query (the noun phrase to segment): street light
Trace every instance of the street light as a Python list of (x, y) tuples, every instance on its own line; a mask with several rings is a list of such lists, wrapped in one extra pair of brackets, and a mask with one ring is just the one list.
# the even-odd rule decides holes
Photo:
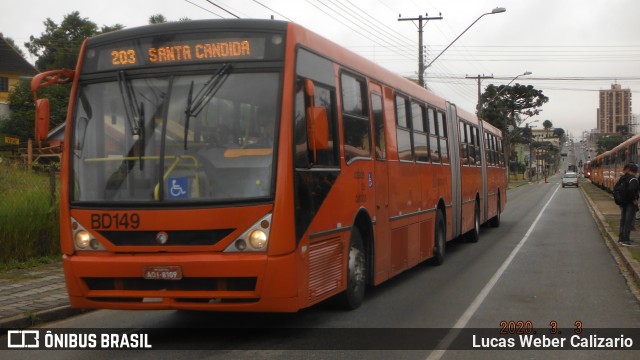
[(496, 14), (506, 12), (506, 9), (503, 7), (495, 7), (491, 12), (485, 13), (480, 16), (459, 35), (438, 55), (428, 64), (425, 66), (425, 70), (424, 71), (428, 68), (454, 43), (479, 20), (486, 15)]

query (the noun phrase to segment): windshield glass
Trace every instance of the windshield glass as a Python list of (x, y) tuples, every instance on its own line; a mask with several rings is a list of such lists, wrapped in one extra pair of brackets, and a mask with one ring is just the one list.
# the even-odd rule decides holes
[(277, 112), (279, 73), (235, 73), (225, 65), (215, 72), (205, 75), (150, 77), (132, 77), (120, 72), (116, 81), (80, 84), (73, 138), (73, 201), (143, 202), (228, 201), (272, 198), (275, 132)]
[(577, 174), (573, 173), (566, 173), (564, 176), (564, 178), (577, 178)]

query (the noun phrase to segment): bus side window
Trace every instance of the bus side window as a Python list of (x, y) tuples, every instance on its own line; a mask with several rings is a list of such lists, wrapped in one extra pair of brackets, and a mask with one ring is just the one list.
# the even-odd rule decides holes
[(469, 153), (469, 165), (474, 166), (476, 165), (478, 160), (479, 160), (479, 154), (477, 151), (477, 145), (476, 140), (477, 130), (478, 130), (475, 126), (471, 125), (468, 125), (469, 133), (468, 143)]
[(386, 151), (386, 143), (384, 121), (382, 104), (382, 100), (380, 95), (373, 93), (371, 95), (371, 110), (373, 118), (374, 124), (375, 135), (376, 155), (376, 160), (385, 160), (387, 156)]
[(343, 118), (344, 152), (345, 159), (347, 163), (356, 158), (371, 158), (370, 121), (368, 115), (369, 112), (367, 106), (366, 98), (367, 90), (364, 81), (348, 74), (343, 73), (341, 76), (341, 91)]
[(416, 162), (428, 163), (430, 159), (428, 144), (428, 136), (426, 132), (425, 121), (424, 117), (425, 111), (424, 106), (415, 102), (411, 102), (411, 109), (413, 133), (414, 151)]
[(439, 146), (438, 131), (438, 125), (436, 121), (436, 111), (432, 108), (428, 108), (427, 111), (429, 138), (429, 145), (432, 163), (439, 163), (441, 162)]
[(411, 138), (412, 136), (409, 112), (409, 101), (403, 97), (396, 95), (396, 115), (397, 147), (398, 159), (401, 161), (413, 162), (412, 142)]
[(459, 124), (459, 131), (461, 151), (461, 162), (464, 166), (469, 164), (469, 151), (468, 126), (461, 118), (458, 118)]
[(449, 164), (448, 143), (448, 138), (446, 120), (446, 115), (441, 111), (437, 111), (437, 117), (439, 141), (439, 146), (441, 153), (441, 160), (443, 164)]

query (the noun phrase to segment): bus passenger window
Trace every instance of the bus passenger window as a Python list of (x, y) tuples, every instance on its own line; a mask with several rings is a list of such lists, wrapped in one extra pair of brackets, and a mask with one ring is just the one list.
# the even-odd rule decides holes
[(424, 111), (424, 107), (417, 103), (412, 102), (411, 105), (412, 125), (413, 129), (414, 153), (417, 162), (429, 163), (430, 162), (428, 144), (428, 136), (425, 131)]
[(408, 100), (400, 96), (396, 96), (396, 100), (397, 138), (397, 143), (398, 159), (401, 161), (413, 162), (413, 157), (411, 141), (411, 136), (412, 136), (409, 122), (408, 109)]
[(347, 163), (356, 158), (371, 158), (370, 122), (366, 105), (363, 100), (366, 100), (366, 87), (364, 81), (343, 73), (341, 79), (341, 86), (343, 110), (344, 155)]
[(460, 157), (462, 165), (468, 165), (469, 163), (468, 154), (469, 156), (468, 141), (467, 131), (469, 126), (459, 118), (460, 139), (461, 153)]
[(432, 163), (439, 163), (441, 162), (439, 146), (438, 131), (438, 126), (436, 120), (436, 111), (432, 108), (428, 108), (427, 111), (429, 138), (429, 144), (431, 159)]
[(469, 127), (469, 146), (468, 144), (469, 150), (469, 163), (471, 166), (475, 166), (478, 160), (479, 155), (477, 151), (476, 143), (476, 139), (477, 129), (475, 126), (471, 125)]
[(449, 162), (448, 146), (446, 121), (446, 117), (444, 113), (438, 110), (437, 115), (437, 119), (439, 134), (439, 146), (441, 154), (441, 160), (443, 164), (448, 164)]
[(377, 94), (371, 94), (372, 113), (374, 124), (375, 137), (376, 153), (376, 160), (382, 160), (386, 159), (386, 143), (384, 121), (381, 96)]

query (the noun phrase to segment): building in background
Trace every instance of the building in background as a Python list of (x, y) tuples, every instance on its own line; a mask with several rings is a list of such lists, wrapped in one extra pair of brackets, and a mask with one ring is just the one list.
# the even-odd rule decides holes
[(0, 116), (7, 115), (9, 110), (8, 103), (9, 93), (11, 89), (19, 80), (23, 76), (31, 77), (37, 74), (39, 72), (26, 60), (0, 35)]
[(632, 113), (632, 101), (630, 89), (622, 89), (621, 84), (612, 84), (610, 90), (601, 90), (599, 93), (599, 107), (597, 111), (597, 124), (598, 132), (602, 134), (619, 133), (624, 135), (631, 134), (636, 130), (633, 128)]

